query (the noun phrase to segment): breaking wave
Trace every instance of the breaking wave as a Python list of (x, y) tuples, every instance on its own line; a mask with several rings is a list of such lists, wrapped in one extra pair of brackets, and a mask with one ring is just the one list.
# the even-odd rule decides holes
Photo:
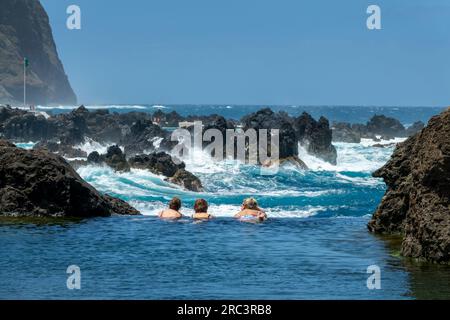
[[(382, 141), (385, 147), (376, 147), (374, 142), (363, 140), (360, 144), (342, 143), (335, 143), (338, 152), (337, 165), (332, 165), (309, 154), (300, 146), (299, 156), (308, 166), (310, 170), (301, 170), (291, 167), (281, 168), (275, 176), (265, 176), (260, 174), (260, 167), (238, 163), (234, 160), (216, 161), (202, 151), (194, 152), (192, 157), (184, 159), (187, 169), (199, 177), (204, 185), (205, 191), (201, 193), (190, 192), (168, 182), (161, 176), (153, 174), (145, 170), (133, 169), (129, 172), (119, 173), (106, 166), (88, 166), (77, 169), (80, 176), (101, 191), (121, 198), (129, 202), (146, 215), (157, 215), (172, 197), (177, 196), (183, 200), (185, 215), (191, 215), (193, 203), (197, 198), (205, 198), (210, 204), (210, 212), (217, 217), (230, 217), (239, 211), (242, 200), (251, 196), (256, 197), (261, 205), (271, 217), (289, 218), (324, 217), (334, 216), (338, 217), (365, 216), (372, 213), (385, 191), (384, 181), (372, 177), (371, 173), (382, 166), (389, 158), (395, 146), (392, 142), (402, 142), (401, 138), (394, 141)], [(108, 146), (90, 139), (77, 147), (89, 153), (93, 151), (105, 153)], [(32, 148), (35, 143), (16, 144), (23, 148)]]

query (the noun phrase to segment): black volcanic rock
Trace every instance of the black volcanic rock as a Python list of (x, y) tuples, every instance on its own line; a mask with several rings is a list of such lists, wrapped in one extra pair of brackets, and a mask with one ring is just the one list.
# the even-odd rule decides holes
[[(122, 151), (119, 146), (115, 145), (108, 147), (106, 155), (103, 158), (103, 160), (107, 165), (111, 167), (116, 171), (130, 171), (130, 167), (127, 160), (125, 155)], [(92, 155), (91, 158), (92, 160)]]
[(176, 164), (170, 155), (164, 152), (160, 152), (158, 153), (137, 155), (129, 159), (130, 166), (134, 168), (150, 170), (153, 173), (157, 174), (161, 174), (167, 177), (172, 177), (180, 169), (185, 169), (185, 163)]
[(96, 151), (92, 152), (87, 156), (87, 160), (77, 161), (71, 161), (72, 166), (78, 167), (90, 164), (97, 165), (104, 164), (112, 168), (116, 171), (121, 172), (126, 172), (130, 171), (130, 166), (126, 157), (126, 156), (118, 145), (112, 145), (107, 148), (107, 153), (101, 155)]
[[(265, 108), (242, 118), (241, 122), (243, 126), (243, 130), (254, 129), (258, 132), (258, 130), (263, 129), (271, 130), (275, 129), (279, 129), (279, 155), (280, 159), (298, 156), (298, 146), (296, 133), (292, 125), (292, 121), (287, 114), (282, 112), (278, 113), (274, 113), (270, 108)], [(268, 150), (270, 155), (270, 139), (268, 139)]]
[[(122, 144), (127, 143), (125, 137), (129, 135), (133, 126), (138, 122), (151, 123), (149, 114), (137, 112), (132, 112), (123, 114), (111, 113), (107, 110), (100, 110), (90, 111), (82, 105), (68, 114), (60, 114), (49, 119), (57, 125), (57, 136), (68, 143), (75, 144), (85, 142), (87, 137), (95, 141), (106, 144)], [(157, 126), (159, 130), (158, 133), (161, 133), (162, 129)]]
[(156, 141), (160, 138), (160, 149), (165, 150), (170, 150), (177, 143), (170, 140), (170, 134), (159, 126), (153, 123), (151, 120), (146, 119), (137, 121), (131, 126), (127, 135), (123, 137), (122, 143), (125, 149), (125, 153), (130, 156), (147, 152), (152, 152), (158, 149), (155, 145)]
[(177, 184), (183, 187), (188, 190), (199, 192), (203, 191), (203, 187), (200, 180), (195, 175), (188, 171), (184, 169), (179, 169), (173, 176), (166, 179), (168, 181), (172, 183)]
[[(385, 115), (376, 115), (366, 124), (334, 123), (332, 128), (333, 134), (333, 141), (338, 142), (357, 143), (361, 142), (361, 138), (371, 139), (378, 142), (382, 140), (391, 140), (397, 137), (408, 137), (415, 134), (424, 128), (424, 124), (420, 121), (416, 122), (410, 127), (407, 129), (396, 119), (384, 116)], [(380, 135), (380, 139), (376, 137)]]
[(397, 233), (403, 235), (402, 254), (409, 257), (420, 258), (436, 262), (450, 262), (450, 120), (450, 108), (441, 114), (432, 118), (424, 129), (397, 146), (396, 150), (387, 164), (373, 174), (374, 176), (383, 178), (389, 188), (368, 226), (370, 231), (378, 233)]
[(90, 153), (87, 158), (87, 162), (91, 164), (100, 164), (102, 162), (102, 158), (98, 152), (96, 151), (94, 151)]
[(164, 152), (159, 152), (157, 153), (137, 155), (129, 159), (129, 165), (133, 168), (144, 169), (156, 174), (166, 176), (169, 182), (180, 185), (188, 190), (198, 192), (203, 191), (203, 187), (199, 178), (185, 169), (185, 162), (175, 162), (172, 156)]
[(36, 144), (33, 148), (34, 149), (45, 149), (53, 153), (57, 153), (57, 154), (67, 158), (85, 158), (87, 155), (85, 151), (75, 148), (70, 145), (60, 143), (55, 141), (56, 140), (53, 140), (49, 141), (42, 141)]
[(175, 111), (174, 111), (167, 113), (162, 112), (164, 111), (159, 110), (152, 114), (152, 121), (162, 126), (171, 127), (177, 127), (179, 126), (179, 122), (186, 121), (184, 117), (183, 117)]
[(47, 14), (38, 0), (1, 0), (0, 5), (0, 101), (8, 103), (23, 101), (23, 58), (27, 57), (30, 63), (27, 73), (27, 101), (31, 104), (55, 104), (72, 105), (76, 103), (76, 97), (70, 85), (62, 64), (58, 56)]
[(338, 123), (334, 123), (332, 126), (332, 138), (334, 142), (358, 143), (362, 142), (361, 141), (361, 134), (357, 131), (352, 129), (352, 128), (351, 124), (347, 123), (339, 122)]
[(123, 201), (101, 194), (94, 188), (85, 182), (63, 158), (43, 150), (33, 150), (29, 151), (18, 148), (6, 141), (0, 139), (0, 216), (33, 216), (83, 217), (108, 216), (115, 214), (135, 215), (140, 213)]
[(294, 120), (294, 126), (298, 141), (306, 148), (307, 152), (323, 160), (335, 165), (337, 160), (337, 152), (335, 148), (332, 144), (332, 131), (329, 126), (329, 122), (326, 118), (322, 117), (317, 121), (311, 117), (308, 113), (305, 112)]
[(44, 140), (51, 139), (56, 133), (56, 127), (43, 116), (38, 114), (35, 114), (18, 109), (14, 109), (9, 107), (0, 107), (0, 135), (8, 139), (19, 142), (24, 142)]
[(407, 136), (411, 136), (417, 133), (422, 130), (425, 126), (425, 124), (421, 121), (417, 121), (419, 122), (416, 122), (412, 125), (406, 129), (406, 134)]
[[(197, 117), (191, 116), (190, 115), (186, 121), (191, 122), (201, 122), (202, 126), (202, 135), (204, 138), (204, 135), (208, 130), (213, 129), (220, 131), (223, 138), (223, 142), (222, 146), (223, 150), (223, 157), (226, 158), (226, 144), (227, 130), (235, 130), (236, 128), (235, 124), (231, 121), (226, 119), (222, 116), (216, 114), (213, 115)], [(187, 130), (191, 133), (191, 140), (192, 146), (194, 143), (194, 126), (190, 126)], [(202, 148), (204, 149), (213, 142), (215, 138), (211, 138), (212, 141), (202, 141)], [(211, 156), (215, 156), (215, 150), (211, 150)], [(236, 143), (234, 149), (236, 154)]]
[(381, 115), (376, 115), (370, 119), (370, 120), (367, 124), (367, 131), (377, 135), (396, 137), (401, 137), (405, 136), (405, 127), (401, 124), (399, 120)]
[[(121, 144), (127, 146), (132, 152), (135, 148), (139, 153), (142, 148), (155, 148), (150, 140), (161, 137), (169, 139), (169, 133), (151, 122), (149, 114), (133, 112), (123, 114), (111, 113), (107, 110), (90, 111), (82, 106), (68, 113), (45, 117), (39, 114), (0, 106), (0, 135), (10, 140), (19, 142), (56, 140), (63, 145), (75, 146), (86, 142), (88, 138), (94, 141), (104, 144)], [(160, 144), (168, 149), (171, 145), (164, 142)]]

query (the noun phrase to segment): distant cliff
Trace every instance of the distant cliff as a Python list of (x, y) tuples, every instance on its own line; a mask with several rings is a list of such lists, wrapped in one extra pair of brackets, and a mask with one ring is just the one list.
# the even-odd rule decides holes
[(15, 103), (23, 100), (23, 58), (28, 57), (30, 64), (28, 69), (27, 92), (27, 101), (31, 104), (55, 104), (72, 105), (76, 104), (76, 97), (70, 85), (62, 64), (58, 56), (47, 14), (38, 0), (0, 0), (0, 103)]

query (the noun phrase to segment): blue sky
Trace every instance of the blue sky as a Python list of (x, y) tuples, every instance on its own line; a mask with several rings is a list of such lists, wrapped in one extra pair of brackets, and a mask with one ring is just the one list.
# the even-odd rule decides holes
[[(49, 15), (59, 53), (80, 103), (216, 104), (293, 105), (354, 105), (439, 106), (450, 105), (450, 2), (446, 0), (416, 1), (388, 0), (384, 1), (336, 0), (148, 0), (111, 1), (105, 0), (41, 0)], [(79, 5), (82, 13), (82, 30), (68, 30), (66, 26), (66, 8), (73, 3)], [(367, 8), (371, 4), (380, 5), (382, 12), (382, 30), (369, 31), (366, 26)]]

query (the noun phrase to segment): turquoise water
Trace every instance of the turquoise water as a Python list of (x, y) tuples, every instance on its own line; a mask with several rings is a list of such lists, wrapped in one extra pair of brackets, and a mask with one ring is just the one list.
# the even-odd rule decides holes
[[(450, 269), (445, 266), (421, 264), (399, 257), (399, 240), (376, 237), (367, 232), (366, 225), (385, 192), (385, 184), (370, 174), (389, 160), (393, 147), (375, 148), (372, 141), (365, 140), (359, 144), (337, 143), (338, 162), (335, 167), (308, 155), (300, 148), (300, 156), (311, 169), (306, 171), (285, 167), (276, 176), (261, 176), (259, 168), (232, 162), (215, 162), (199, 151), (185, 161), (188, 169), (200, 177), (205, 187), (205, 192), (198, 194), (186, 191), (165, 182), (163, 178), (142, 170), (133, 170), (128, 173), (115, 173), (110, 168), (90, 166), (78, 169), (79, 174), (98, 189), (128, 201), (142, 211), (142, 217), (116, 217), (78, 221), (22, 221), (0, 220), (0, 246), (3, 250), (0, 262), (0, 298), (53, 299), (220, 299), (387, 299), (450, 298)], [(202, 197), (210, 202), (210, 213), (218, 217), (211, 222), (195, 223), (187, 218), (177, 222), (160, 221), (156, 215), (174, 195), (182, 197), (184, 215), (191, 216), (194, 199)], [(269, 220), (262, 224), (241, 223), (232, 219), (244, 197), (255, 196), (269, 215)], [(81, 290), (68, 290), (66, 269), (71, 264), (81, 268)], [(367, 289), (367, 267), (377, 265), (381, 271), (381, 290)], [(105, 147), (91, 142), (81, 146), (87, 151)], [(20, 145), (29, 148), (33, 143)]]

